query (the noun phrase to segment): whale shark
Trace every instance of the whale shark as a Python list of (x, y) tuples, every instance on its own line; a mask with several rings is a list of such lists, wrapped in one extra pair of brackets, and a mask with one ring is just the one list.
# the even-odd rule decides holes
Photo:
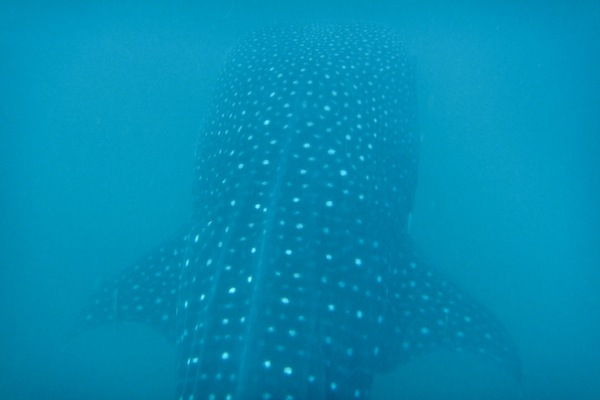
[(518, 347), (505, 327), (488, 310), (454, 284), (441, 271), (429, 265), (413, 243), (408, 229), (416, 191), (420, 134), (418, 130), (414, 67), (396, 35), (386, 28), (367, 24), (295, 24), (266, 27), (250, 34), (229, 52), (198, 142), (193, 217), (187, 226), (98, 290), (84, 308), (78, 325), (83, 329), (120, 321), (144, 323), (163, 334), (176, 347), (177, 400), (220, 399), (368, 399), (375, 374), (388, 372), (419, 355), (439, 349), (478, 354), (520, 381), (521, 369)]

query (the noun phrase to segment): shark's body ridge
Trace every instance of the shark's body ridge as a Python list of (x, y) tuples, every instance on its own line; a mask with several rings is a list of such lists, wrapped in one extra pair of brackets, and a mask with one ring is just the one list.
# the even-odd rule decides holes
[(487, 311), (458, 290), (437, 271), (424, 264), (414, 252), (407, 228), (416, 186), (419, 136), (416, 130), (416, 104), (412, 69), (397, 39), (388, 30), (368, 25), (296, 25), (264, 29), (251, 35), (232, 51), (220, 80), (213, 106), (198, 143), (196, 213), (191, 225), (106, 286), (92, 300), (84, 313), (83, 327), (124, 320), (146, 323), (159, 330), (178, 347), (178, 399), (368, 399), (374, 373), (392, 370), (397, 364), (435, 347), (476, 352), (506, 368), (515, 377), (521, 376), (517, 349), (506, 331)]

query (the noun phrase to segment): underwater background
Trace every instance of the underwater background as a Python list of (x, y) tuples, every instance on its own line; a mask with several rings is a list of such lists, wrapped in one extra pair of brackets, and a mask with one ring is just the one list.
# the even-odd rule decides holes
[(373, 399), (600, 399), (600, 49), (600, 2), (596, 1), (328, 1), (211, 1), (155, 2), (1, 2), (0, 13), (0, 399), (174, 399), (175, 351), (160, 335), (140, 325), (118, 323), (73, 336), (74, 322), (87, 299), (100, 285), (178, 229), (192, 214), (195, 148), (227, 50), (249, 31), (273, 22), (302, 21), (372, 21), (393, 28), (416, 63), (420, 130), (423, 136), (417, 196), (411, 230), (422, 254), (497, 315), (517, 340), (522, 355), (524, 378), (522, 388), (502, 371), (471, 355), (431, 353), (376, 379)]

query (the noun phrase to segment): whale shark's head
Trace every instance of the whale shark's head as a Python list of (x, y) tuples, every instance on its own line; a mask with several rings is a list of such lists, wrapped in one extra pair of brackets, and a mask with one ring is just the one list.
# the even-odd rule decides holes
[(232, 51), (219, 81), (213, 105), (199, 139), (197, 164), (196, 213), (188, 228), (106, 287), (87, 308), (87, 326), (110, 320), (134, 320), (152, 324), (174, 341), (178, 350), (178, 399), (287, 399), (368, 398), (374, 373), (390, 370), (400, 362), (437, 347), (477, 352), (519, 377), (520, 369), (516, 347), (502, 326), (481, 307), (461, 293), (438, 272), (422, 263), (411, 246), (407, 226), (416, 187), (419, 135), (416, 130), (416, 104), (412, 69), (396, 37), (383, 28), (354, 25), (297, 25), (266, 28), (248, 37)]
[[(199, 186), (197, 209), (204, 214), (228, 205), (223, 197), (229, 196), (233, 200), (246, 190), (264, 193), (268, 197), (292, 185), (303, 194), (303, 204), (324, 215), (365, 213), (368, 219), (393, 218), (397, 229), (403, 229), (412, 206), (416, 184), (419, 135), (416, 131), (416, 106), (412, 68), (394, 35), (385, 30), (371, 26), (341, 25), (294, 25), (261, 30), (240, 43), (230, 55), (220, 80), (210, 116), (199, 140), (197, 166)], [(326, 207), (326, 192), (337, 199), (334, 207)]]

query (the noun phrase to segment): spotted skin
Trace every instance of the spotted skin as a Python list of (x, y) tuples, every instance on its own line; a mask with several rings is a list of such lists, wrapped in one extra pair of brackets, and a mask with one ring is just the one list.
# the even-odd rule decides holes
[(199, 139), (197, 164), (196, 216), (185, 232), (168, 242), (116, 280), (106, 285), (86, 309), (83, 326), (92, 326), (109, 321), (130, 320), (151, 324), (175, 342), (178, 353), (177, 399), (368, 399), (373, 376), (430, 349), (443, 348), (480, 353), (518, 378), (520, 371), (517, 349), (503, 327), (483, 308), (459, 291), (437, 271), (422, 263), (411, 245), (407, 227), (415, 193), (418, 153), (413, 72), (393, 33), (369, 25), (294, 25), (264, 29), (251, 35), (232, 51), (218, 84), (212, 109)]

